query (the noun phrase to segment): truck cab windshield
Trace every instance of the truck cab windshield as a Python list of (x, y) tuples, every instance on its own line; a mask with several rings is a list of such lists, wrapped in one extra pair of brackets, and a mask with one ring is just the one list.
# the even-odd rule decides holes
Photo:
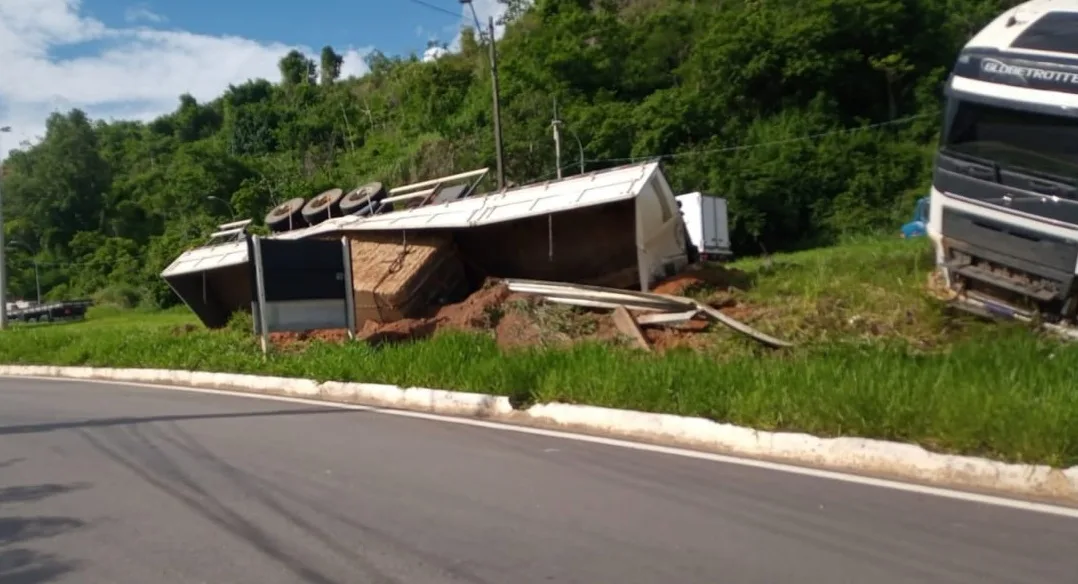
[(1029, 173), (1067, 182), (1073, 184), (1078, 182), (1078, 118), (1056, 116), (965, 101), (954, 101), (949, 106), (949, 124), (943, 137), (941, 148), (943, 154), (978, 161), (991, 162), (1006, 170)]

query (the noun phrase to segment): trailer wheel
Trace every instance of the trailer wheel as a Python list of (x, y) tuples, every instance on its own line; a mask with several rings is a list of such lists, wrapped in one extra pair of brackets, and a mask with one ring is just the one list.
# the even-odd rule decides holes
[(340, 201), (343, 195), (342, 189), (338, 188), (333, 188), (322, 193), (311, 199), (304, 207), (302, 211), (303, 217), (307, 224), (312, 226), (332, 217), (341, 215), (340, 206)]
[(379, 182), (372, 182), (358, 187), (344, 195), (339, 204), (341, 213), (345, 215), (352, 215), (365, 210), (369, 206), (372, 208), (378, 208), (373, 203), (378, 202), (387, 197), (387, 192), (383, 184)]
[(305, 202), (302, 197), (297, 197), (289, 200), (279, 205), (270, 211), (267, 215), (265, 221), (271, 232), (277, 233), (288, 231), (292, 229), (298, 229), (308, 226), (302, 215), (302, 211)]

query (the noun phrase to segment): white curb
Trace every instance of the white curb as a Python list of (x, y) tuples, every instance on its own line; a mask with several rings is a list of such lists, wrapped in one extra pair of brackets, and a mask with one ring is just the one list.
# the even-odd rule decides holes
[(765, 432), (699, 418), (557, 403), (534, 405), (525, 410), (514, 410), (507, 397), (482, 394), (365, 383), (324, 382), (302, 379), (172, 370), (0, 365), (0, 375), (115, 381), (169, 385), (278, 395), (512, 422), (521, 422), (701, 449), (859, 473), (879, 474), (946, 486), (996, 491), (1026, 496), (1050, 497), (1078, 503), (1078, 466), (1063, 470), (1041, 465), (1009, 464), (981, 458), (930, 453), (917, 445), (857, 438), (820, 438), (806, 434)]

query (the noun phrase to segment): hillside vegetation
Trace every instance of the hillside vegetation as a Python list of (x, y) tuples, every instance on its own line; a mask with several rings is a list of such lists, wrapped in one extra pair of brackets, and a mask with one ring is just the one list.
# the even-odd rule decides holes
[[(531, 6), (511, 0), (506, 33), (498, 43), (507, 179), (519, 184), (556, 175), (549, 125), (555, 97), (565, 124), (564, 172), (589, 171), (661, 154), (675, 189), (712, 191), (730, 199), (734, 248), (740, 255), (826, 244), (851, 233), (896, 229), (926, 188), (932, 144), (937, 132), (941, 85), (961, 43), (1008, 2), (1000, 0), (801, 0), (733, 2), (722, 0), (538, 0)], [(369, 75), (339, 80), (340, 57), (328, 46), (317, 64), (297, 53), (282, 55), (280, 83), (253, 79), (204, 104), (180, 95), (177, 111), (148, 123), (91, 120), (80, 110), (52, 115), (41, 143), (12, 153), (4, 172), (5, 228), (12, 243), (10, 285), (13, 295), (34, 296), (33, 256), (41, 269), (42, 285), (51, 298), (96, 294), (99, 301), (162, 307), (178, 302), (157, 275), (180, 251), (235, 214), (260, 220), (276, 201), (374, 180), (397, 184), (494, 164), (487, 42), (465, 30), (461, 51), (427, 64), (416, 58), (371, 54)]]

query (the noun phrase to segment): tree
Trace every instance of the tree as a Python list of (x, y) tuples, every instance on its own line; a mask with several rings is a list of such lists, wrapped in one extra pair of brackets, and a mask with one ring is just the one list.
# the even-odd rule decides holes
[(279, 63), (279, 68), (281, 75), (283, 84), (287, 86), (292, 86), (304, 84), (313, 84), (315, 81), (315, 65), (313, 61), (305, 56), (297, 50), (292, 50), (281, 59)]
[(497, 0), (498, 4), (505, 6), (505, 10), (498, 23), (504, 25), (512, 23), (520, 19), (525, 14), (532, 4), (532, 0)]
[(322, 48), (321, 57), (321, 63), (320, 72), (322, 85), (330, 85), (340, 77), (341, 67), (343, 63), (343, 57), (337, 54), (332, 47), (328, 45)]

